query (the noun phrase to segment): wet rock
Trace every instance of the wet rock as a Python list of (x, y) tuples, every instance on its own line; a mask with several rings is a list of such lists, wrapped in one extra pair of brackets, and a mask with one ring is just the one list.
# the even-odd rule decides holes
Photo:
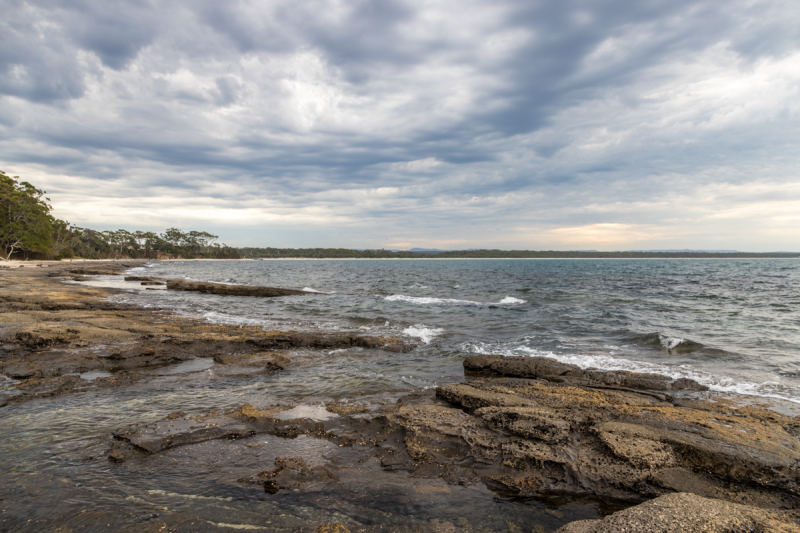
[(440, 468), (469, 465), (491, 485), (529, 495), (557, 492), (588, 493), (622, 499), (650, 498), (677, 490), (695, 492), (699, 495), (786, 509), (800, 504), (800, 440), (791, 433), (797, 420), (779, 414), (751, 408), (738, 411), (721, 403), (697, 402), (688, 407), (664, 401), (646, 391), (631, 388), (615, 389), (568, 385), (540, 379), (492, 378), (438, 387), (434, 398), (400, 402), (399, 407), (386, 415), (389, 421), (403, 429), (405, 446), (413, 463), (435, 465)]
[(337, 476), (329, 469), (323, 466), (310, 466), (303, 458), (295, 458), (277, 457), (274, 463), (274, 468), (259, 473), (256, 479), (262, 484), (266, 492), (275, 493), (282, 489), (287, 490), (308, 490), (315, 486), (335, 480)]
[(259, 353), (247, 354), (226, 355), (218, 354), (213, 357), (214, 361), (219, 364), (245, 366), (257, 366), (265, 368), (267, 370), (283, 370), (289, 365), (290, 360), (287, 356), (275, 352)]
[(163, 282), (167, 281), (163, 278), (150, 276), (125, 276), (124, 280), (127, 281), (151, 282), (157, 281), (158, 282)]
[(663, 496), (616, 513), (601, 520), (584, 520), (571, 523), (557, 530), (557, 533), (616, 533), (625, 531), (647, 533), (695, 533), (768, 532), (795, 533), (800, 532), (795, 516), (788, 513), (776, 513), (753, 507), (700, 497), (692, 494), (678, 493)]
[(18, 364), (5, 365), (1, 368), (4, 374), (13, 379), (27, 379), (33, 377), (36, 371), (36, 370), (29, 365), (22, 363), (16, 363)]
[(303, 348), (324, 350), (339, 349), (355, 347), (397, 352), (406, 352), (412, 350), (413, 346), (407, 344), (398, 338), (394, 337), (376, 337), (341, 334), (323, 334), (299, 332), (270, 331), (255, 337), (247, 339), (247, 343), (258, 347), (263, 350), (271, 350), (297, 348)]
[(124, 450), (118, 449), (112, 449), (108, 455), (108, 459), (113, 462), (122, 462), (128, 457)]
[(192, 417), (168, 418), (159, 422), (135, 424), (118, 430), (113, 433), (116, 438), (126, 441), (138, 448), (150, 453), (156, 453), (177, 446), (202, 442), (209, 440), (224, 438), (233, 439), (244, 438), (254, 435), (255, 431), (233, 418), (222, 416), (214, 416), (203, 418), (193, 418)]
[(326, 403), (326, 409), (330, 412), (343, 416), (369, 412), (369, 408), (364, 404), (352, 404), (339, 401)]
[(162, 286), (166, 285), (166, 283), (161, 281), (142, 281), (144, 282), (140, 282), (141, 286)]
[(210, 294), (241, 296), (272, 297), (290, 296), (297, 295), (309, 295), (310, 293), (298, 290), (268, 287), (231, 285), (207, 282), (197, 282), (182, 280), (169, 280), (167, 283), (167, 289), (173, 290), (198, 292)]
[(700, 390), (709, 389), (693, 380), (685, 378), (676, 379), (657, 374), (647, 374), (624, 371), (605, 371), (594, 369), (583, 369), (575, 365), (563, 363), (553, 359), (537, 357), (510, 357), (486, 355), (481, 355), (468, 358), (463, 362), (465, 371), (472, 373), (486, 373), (525, 378), (539, 378), (554, 382), (583, 386), (624, 388), (653, 391)]

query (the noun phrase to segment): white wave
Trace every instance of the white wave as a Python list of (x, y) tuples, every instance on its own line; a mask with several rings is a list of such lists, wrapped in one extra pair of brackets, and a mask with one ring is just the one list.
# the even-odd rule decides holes
[(213, 311), (209, 311), (202, 314), (202, 317), (206, 320), (210, 322), (224, 324), (238, 325), (242, 326), (245, 325), (264, 326), (268, 322), (263, 320), (251, 319), (243, 317), (239, 317)]
[(800, 404), (800, 399), (786, 395), (780, 383), (772, 381), (760, 383), (747, 382), (728, 376), (717, 375), (685, 365), (666, 365), (603, 355), (571, 354), (558, 354), (548, 351), (541, 351), (523, 344), (505, 345), (476, 342), (468, 342), (461, 345), (461, 349), (469, 353), (491, 355), (541, 357), (551, 358), (560, 362), (575, 365), (583, 369), (593, 368), (610, 371), (618, 370), (639, 373), (651, 373), (664, 375), (673, 379), (686, 378), (692, 379), (716, 392), (774, 398)]
[(522, 299), (514, 298), (516, 297), (507, 296), (499, 301), (500, 304), (522, 304), (527, 303), (527, 301)]
[(685, 339), (677, 337), (671, 337), (665, 336), (659, 333), (659, 340), (661, 345), (668, 350), (672, 350), (685, 341)]
[(383, 298), (387, 301), (397, 301), (422, 305), (459, 305), (480, 306), (484, 304), (474, 301), (444, 298), (426, 297), (417, 297), (402, 295), (394, 295)]
[(542, 351), (531, 348), (523, 344), (519, 344), (514, 346), (503, 346), (480, 342), (469, 342), (461, 345), (461, 349), (469, 353), (488, 355), (521, 356), (538, 357), (543, 357), (556, 358), (555, 353), (548, 351)]
[(440, 328), (430, 328), (422, 324), (417, 324), (417, 325), (409, 327), (403, 330), (403, 333), (408, 336), (420, 338), (425, 344), (429, 344), (433, 338), (444, 332), (444, 329)]
[(301, 290), (305, 292), (315, 293), (319, 293), (321, 294), (322, 292), (309, 287), (305, 287), (302, 289)]

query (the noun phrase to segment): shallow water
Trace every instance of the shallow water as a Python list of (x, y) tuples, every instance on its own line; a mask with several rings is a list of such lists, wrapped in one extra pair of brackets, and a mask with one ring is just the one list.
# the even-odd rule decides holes
[[(616, 507), (589, 500), (521, 500), (492, 492), (479, 483), (464, 487), (383, 470), (372, 458), (359, 463), (360, 451), (305, 437), (291, 440), (262, 435), (239, 441), (213, 441), (156, 455), (149, 462), (113, 464), (106, 459), (110, 431), (131, 423), (158, 420), (175, 411), (198, 413), (236, 408), (247, 402), (260, 408), (281, 404), (311, 418), (332, 416), (318, 403), (333, 398), (350, 398), (375, 406), (392, 404), (403, 393), (463, 379), (462, 359), (476, 353), (543, 355), (586, 366), (652, 371), (695, 378), (720, 391), (748, 393), (800, 402), (800, 264), (796, 260), (482, 261), (328, 261), (169, 262), (143, 268), (148, 275), (316, 290), (306, 296), (266, 299), (141, 290), (138, 284), (102, 277), (91, 283), (130, 289), (114, 299), (162, 308), (212, 321), (259, 325), (266, 328), (342, 330), (404, 336), (420, 346), (406, 354), (360, 349), (292, 353), (289, 371), (257, 374), (202, 359), (150, 370), (151, 377), (134, 386), (30, 401), (0, 408), (0, 531), (34, 531), (59, 527), (107, 531), (190, 517), (196, 530), (243, 530), (288, 531), (323, 522), (384, 526), (396, 532), (445, 521), (483, 531), (531, 531), (536, 525), (551, 530), (571, 520), (596, 517)], [(272, 466), (275, 457), (284, 455), (341, 465), (338, 483), (303, 493), (281, 491), (275, 495), (237, 481)]]

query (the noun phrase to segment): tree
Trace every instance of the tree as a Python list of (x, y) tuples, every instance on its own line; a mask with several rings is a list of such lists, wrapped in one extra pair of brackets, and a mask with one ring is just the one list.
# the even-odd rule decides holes
[(0, 247), (5, 255), (5, 260), (9, 260), (12, 254), (19, 251), (42, 252), (47, 252), (51, 249), (53, 242), (53, 223), (54, 219), (50, 214), (52, 207), (46, 202), (50, 200), (44, 196), (45, 192), (24, 181), (20, 183), (18, 175), (12, 178), (0, 170)]
[(190, 231), (187, 240), (196, 252), (203, 253), (209, 253), (209, 248), (218, 237), (207, 232), (203, 231)]
[(187, 237), (180, 229), (176, 228), (168, 228), (161, 236), (162, 238), (174, 247), (178, 247), (181, 243), (185, 241)]
[(80, 234), (77, 230), (82, 228), (70, 227), (70, 223), (59, 219), (53, 219), (52, 227), (53, 243), (50, 255), (60, 258), (69, 257), (74, 257), (74, 252), (73, 247), (78, 240)]

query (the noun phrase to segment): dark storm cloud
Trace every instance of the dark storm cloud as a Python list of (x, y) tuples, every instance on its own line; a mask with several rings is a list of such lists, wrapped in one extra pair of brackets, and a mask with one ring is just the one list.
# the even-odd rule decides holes
[(713, 198), (719, 183), (745, 187), (791, 180), (792, 150), (798, 141), (797, 76), (790, 75), (800, 53), (800, 9), (795, 2), (682, 0), (630, 2), (619, 0), (413, 2), (397, 0), (309, 0), (304, 2), (194, 1), (6, 1), (0, 21), (0, 146), (5, 164), (110, 183), (159, 187), (160, 194), (175, 199), (201, 195), (231, 217), (234, 209), (259, 209), (247, 199), (263, 199), (275, 212), (314, 211), (305, 220), (339, 220), (358, 228), (358, 216), (423, 231), (427, 224), (453, 234), (476, 221), (493, 221), (507, 228), (546, 221), (550, 226), (652, 220), (657, 212), (667, 224), (669, 209), (654, 206), (660, 196), (685, 204), (685, 198)]

